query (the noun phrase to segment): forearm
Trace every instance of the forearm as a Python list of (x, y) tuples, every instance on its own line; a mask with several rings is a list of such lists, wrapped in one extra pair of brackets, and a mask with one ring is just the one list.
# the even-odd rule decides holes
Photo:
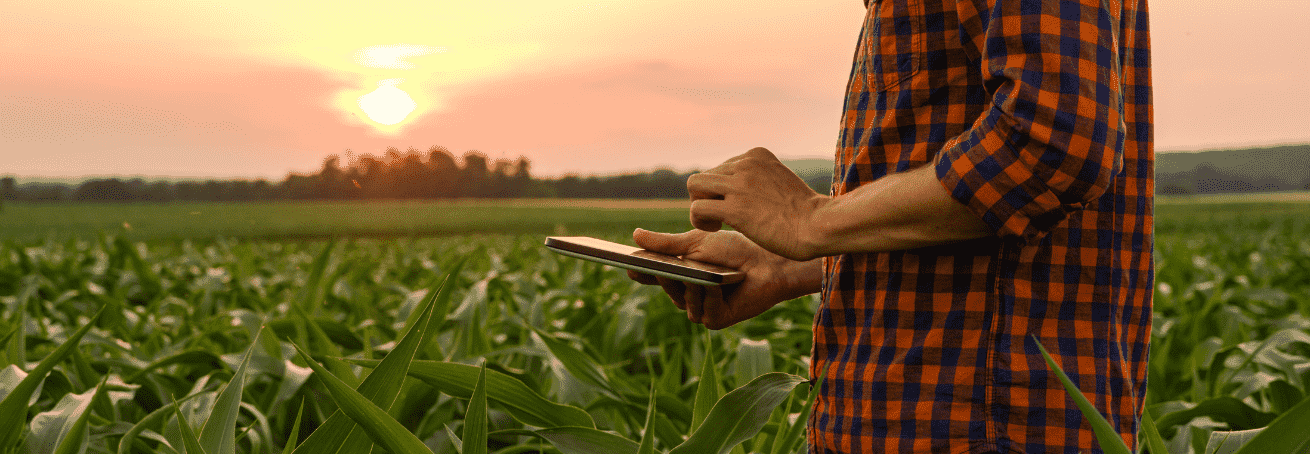
[(992, 230), (975, 214), (951, 197), (938, 180), (931, 164), (907, 172), (891, 174), (837, 197), (821, 199), (809, 222), (807, 245), (811, 257), (833, 256), (848, 253), (871, 252), (909, 249), (950, 243), (993, 235)]
[(783, 258), (787, 261), (780, 268), (781, 276), (786, 292), (783, 296), (784, 301), (819, 292), (821, 289), (824, 270), (822, 257), (805, 261), (797, 261)]

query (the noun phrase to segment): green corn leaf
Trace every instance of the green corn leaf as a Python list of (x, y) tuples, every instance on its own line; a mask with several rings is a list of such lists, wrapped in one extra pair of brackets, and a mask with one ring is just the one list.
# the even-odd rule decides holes
[[(494, 370), (486, 370), (487, 398), (500, 404), (516, 421), (538, 427), (575, 426), (594, 427), (595, 423), (587, 412), (579, 408), (549, 401), (514, 377)], [(469, 399), (473, 394), (479, 372), (479, 367), (459, 363), (416, 360), (411, 365), (408, 375), (419, 379), (441, 392), (454, 397)], [(379, 360), (350, 359), (349, 362), (366, 367), (377, 367)]]
[(486, 454), (488, 434), (487, 416), (486, 369), (484, 362), (467, 409), (463, 429), (461, 454)]
[[(341, 350), (321, 328), (322, 324), (311, 320), (309, 316), (298, 306), (293, 305), (292, 308), (302, 325), (306, 327), (307, 335), (312, 343), (323, 348), (329, 356), (324, 362), (329, 370), (353, 387), (358, 388), (360, 383), (351, 370), (335, 358), (343, 355)], [(361, 341), (360, 346), (364, 346)]]
[(806, 425), (815, 400), (820, 388), (826, 380), (826, 377), (833, 363), (829, 363), (821, 373), (818, 379), (814, 381), (809, 391), (808, 397), (795, 423), (790, 426), (785, 435), (781, 436), (781, 441), (775, 439), (773, 451), (774, 454), (784, 454), (788, 452), (786, 450), (796, 446), (801, 439), (801, 434)]
[(623, 454), (636, 452), (639, 448), (639, 444), (621, 436), (592, 428), (576, 427), (557, 427), (535, 431), (535, 433), (545, 439), (564, 454)]
[(599, 362), (581, 350), (575, 349), (566, 342), (558, 339), (548, 334), (543, 333), (533, 328), (536, 338), (541, 340), (551, 355), (560, 361), (568, 372), (577, 378), (616, 398), (616, 394), (600, 367)]
[(0, 367), (4, 367), (15, 364), (17, 363), (10, 358), (9, 349), (8, 345), (10, 340), (20, 330), (16, 327), (11, 327), (4, 335), (0, 335)]
[(25, 425), (29, 399), (33, 393), (44, 380), (46, 375), (76, 347), (84, 335), (90, 330), (105, 311), (103, 305), (98, 312), (91, 317), (90, 321), (71, 334), (68, 339), (47, 356), (0, 401), (0, 452), (16, 445)]
[[(449, 292), (449, 275), (439, 291), (431, 295), (419, 311), (423, 314), (414, 324), (410, 326), (398, 344), (359, 385), (356, 393), (368, 399), (371, 405), (388, 410), (395, 401), (418, 348), (429, 339), (426, 328), (433, 315), (433, 304), (441, 293)], [(341, 452), (348, 453), (367, 451), (372, 443), (368, 438), (372, 433), (353, 434), (356, 425), (351, 418), (339, 411), (332, 415), (299, 446), (295, 452), (316, 454)], [(312, 366), (317, 371), (316, 362)]]
[(1069, 379), (1038, 340), (1032, 336), (1034, 342), (1045, 359), (1049, 367), (1055, 372), (1070, 396), (1075, 402), (1083, 415), (1091, 425), (1102, 450), (1109, 454), (1131, 454), (1131, 452), (1118, 433)]
[(235, 432), (236, 423), (240, 410), (241, 399), (244, 392), (246, 373), (251, 358), (254, 354), (259, 341), (257, 333), (229, 383), (225, 385), (218, 395), (211, 414), (206, 419), (199, 435), (200, 443), (209, 454), (235, 454), (236, 450)]
[(1205, 454), (1235, 454), (1242, 447), (1264, 430), (1263, 428), (1237, 431), (1215, 431), (1211, 433), (1205, 449)]
[(125, 237), (117, 237), (114, 243), (117, 249), (126, 259), (134, 272), (136, 273), (138, 281), (148, 296), (152, 297), (160, 297), (161, 288), (159, 277), (146, 263), (137, 250)]
[(655, 383), (652, 379), (647, 411), (642, 437), (637, 454), (654, 454), (654, 443), (655, 435), (652, 429), (655, 418), (657, 404)]
[[(463, 454), (463, 443), (458, 434), (457, 434), (450, 428), (449, 424), (445, 424), (444, 428), (450, 441), (458, 454)], [(532, 435), (536, 435), (534, 432)]]
[(716, 403), (703, 422), (686, 441), (671, 450), (668, 454), (723, 454), (760, 432), (777, 406), (783, 402), (797, 385), (807, 382), (806, 378), (786, 373), (774, 372), (760, 376), (746, 385), (727, 393)]
[(742, 386), (757, 377), (773, 370), (771, 345), (767, 339), (756, 341), (742, 338), (736, 350), (735, 377), (737, 386)]
[(690, 431), (695, 432), (700, 426), (718, 400), (720, 393), (716, 366), (712, 351), (712, 342), (708, 329), (705, 336), (704, 356), (695, 396)]
[(1257, 435), (1242, 447), (1238, 454), (1310, 453), (1310, 430), (1305, 429), (1310, 426), (1310, 398), (1307, 398), (1282, 415), (1281, 415), (1266, 427)]
[(373, 442), (394, 453), (418, 454), (423, 453), (432, 453), (417, 436), (407, 430), (397, 421), (389, 416), (387, 412), (331, 374), (322, 366), (310, 358), (309, 353), (297, 344), (292, 344), (314, 370), (340, 408), (340, 413), (344, 414), (355, 422), (372, 438)]
[(31, 431), (25, 441), (29, 452), (54, 453), (76, 453), (84, 449), (87, 433), (86, 421), (92, 404), (97, 395), (103, 390), (104, 379), (93, 389), (80, 394), (65, 394), (52, 409), (36, 415), (31, 422)]
[(301, 288), (300, 300), (299, 302), (301, 307), (306, 309), (306, 312), (313, 314), (315, 310), (310, 308), (317, 308), (317, 303), (320, 297), (322, 287), (321, 283), (326, 272), (328, 262), (330, 261), (331, 253), (334, 248), (336, 240), (334, 239), (328, 242), (313, 263), (305, 286)]
[(763, 443), (766, 441), (763, 432), (772, 426), (774, 433), (767, 445), (760, 444), (765, 447), (765, 452), (776, 454), (781, 449), (781, 444), (787, 434), (789, 413), (797, 392), (793, 391), (779, 409), (782, 411), (775, 410), (774, 414), (778, 418), (771, 417), (765, 428), (760, 435), (757, 435), (756, 442)]
[(79, 411), (73, 424), (63, 438), (54, 452), (56, 454), (78, 454), (86, 452), (89, 437), (88, 420), (92, 413), (89, 406), (103, 394), (108, 376), (105, 376), (93, 391), (88, 392), (91, 396), (89, 402), (85, 404), (79, 403)]
[(139, 435), (149, 427), (159, 422), (167, 419), (167, 417), (175, 413), (181, 404), (195, 397), (202, 395), (202, 393), (197, 393), (186, 396), (160, 408), (159, 408), (147, 415), (130, 428), (122, 437), (119, 444), (117, 454), (128, 454), (132, 444)]
[(139, 381), (144, 375), (160, 368), (175, 364), (209, 364), (216, 368), (222, 367), (223, 361), (218, 355), (206, 350), (187, 350), (160, 358), (148, 364), (148, 365), (126, 377), (124, 381), (131, 383)]
[[(17, 303), (10, 324), (13, 328), (13, 334), (5, 346), (6, 364), (16, 364), (20, 368), (25, 367), (27, 350), (26, 341), (26, 327), (29, 321), (28, 308), (29, 302), (36, 294), (38, 287), (36, 276), (30, 275), (25, 277), (23, 286), (17, 296)], [(0, 434), (0, 451), (7, 445), (3, 438), (3, 434)], [(5, 427), (2, 420), (0, 420), (0, 427)], [(22, 254), (23, 259), (27, 257)]]
[[(29, 375), (17, 366), (12, 364), (0, 369), (0, 399), (4, 399)], [(42, 389), (44, 385), (44, 380), (42, 380), (31, 393), (27, 403), (29, 406), (34, 404), (39, 400)]]
[(288, 434), (286, 443), (283, 450), (283, 454), (291, 454), (296, 446), (299, 436), (304, 407), (304, 401), (303, 398), (299, 408), (291, 430)]
[(1168, 454), (1165, 442), (1159, 433), (1149, 410), (1144, 410), (1141, 419), (1141, 427), (1139, 431), (1139, 454), (1143, 446), (1149, 450), (1151, 454)]
[(204, 449), (200, 441), (192, 428), (190, 422), (186, 420), (184, 414), (180, 411), (180, 407), (175, 407), (174, 411), (176, 414), (176, 421), (179, 426), (179, 430), (183, 439), (184, 443), (183, 447), (186, 454), (208, 454)]
[[(308, 330), (317, 330), (317, 333), (305, 333), (317, 336), (309, 340), (316, 343), (323, 342), (329, 342), (333, 348), (362, 349), (364, 344), (350, 328), (335, 320), (324, 317), (310, 317), (300, 306), (291, 306), (291, 312), (296, 313), (299, 320), (287, 318), (269, 321), (268, 325), (279, 337), (290, 338), (296, 335), (297, 323), (301, 323)], [(329, 350), (326, 354), (335, 354)], [(420, 311), (415, 310), (415, 316)], [(329, 347), (325, 344), (324, 349)], [(303, 314), (303, 318), (298, 317)]]
[(1156, 423), (1161, 434), (1167, 436), (1178, 425), (1185, 424), (1195, 418), (1205, 416), (1217, 421), (1228, 424), (1230, 428), (1241, 430), (1252, 429), (1267, 426), (1276, 418), (1274, 414), (1263, 412), (1252, 407), (1247, 403), (1232, 397), (1220, 397), (1203, 401), (1189, 409), (1171, 412), (1160, 417)]

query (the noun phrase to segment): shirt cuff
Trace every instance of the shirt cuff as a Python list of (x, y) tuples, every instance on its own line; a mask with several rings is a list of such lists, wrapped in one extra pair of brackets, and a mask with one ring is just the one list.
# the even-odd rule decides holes
[(1045, 178), (1033, 172), (1036, 163), (1024, 162), (1025, 155), (1011, 145), (1016, 140), (1026, 141), (1026, 135), (1016, 132), (1003, 115), (993, 112), (979, 120), (971, 130), (946, 143), (942, 151), (937, 154), (935, 165), (937, 178), (951, 196), (981, 218), (998, 236), (1008, 239), (1019, 239), (1026, 243), (1038, 241), (1053, 227), (1067, 217), (1069, 212), (1083, 208), (1085, 204), (1080, 201), (1065, 203), (1049, 188), (1061, 182), (1047, 181), (1052, 178), (1061, 178), (1058, 172)]

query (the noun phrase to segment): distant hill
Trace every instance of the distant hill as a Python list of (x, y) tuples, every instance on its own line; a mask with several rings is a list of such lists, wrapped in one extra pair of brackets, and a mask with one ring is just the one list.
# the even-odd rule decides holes
[[(1310, 144), (1258, 148), (1210, 150), (1195, 152), (1156, 152), (1156, 191), (1165, 194), (1189, 194), (1267, 192), (1310, 189)], [(833, 161), (824, 159), (796, 159), (782, 161), (819, 192), (826, 192), (831, 180)]]
[(827, 194), (830, 190), (832, 175), (834, 167), (834, 162), (828, 159), (814, 158), (812, 159), (802, 159), (782, 160), (783, 164), (789, 168), (805, 181), (812, 188), (817, 192), (823, 194)]
[(1310, 185), (1310, 144), (1302, 144), (1262, 148), (1156, 153), (1156, 192), (1168, 194), (1263, 192), (1307, 189)]

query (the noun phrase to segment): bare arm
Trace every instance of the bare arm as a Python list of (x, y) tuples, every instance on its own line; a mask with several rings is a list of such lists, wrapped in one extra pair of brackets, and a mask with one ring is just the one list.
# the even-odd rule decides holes
[(691, 211), (692, 225), (701, 230), (717, 231), (725, 222), (771, 253), (796, 261), (808, 261), (816, 258), (843, 254), (907, 249), (955, 242), (992, 235), (992, 230), (979, 217), (953, 198), (939, 181), (931, 165), (901, 173), (889, 175), (834, 198), (816, 193), (766, 149), (756, 148), (709, 171), (692, 175), (687, 182), (693, 200)]
[(950, 196), (938, 180), (931, 165), (901, 173), (891, 174), (838, 197), (823, 197), (813, 211), (803, 242), (807, 245), (808, 257), (820, 257), (850, 253), (901, 250), (963, 241), (993, 235), (991, 229), (975, 214)]

